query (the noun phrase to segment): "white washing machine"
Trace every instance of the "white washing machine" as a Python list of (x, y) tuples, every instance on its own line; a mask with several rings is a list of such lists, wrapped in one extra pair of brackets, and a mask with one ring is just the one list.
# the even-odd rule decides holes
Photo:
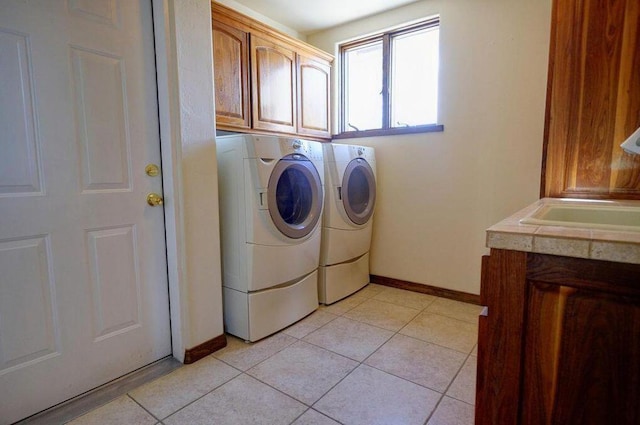
[(369, 250), (371, 241), (372, 223), (376, 197), (376, 169), (374, 148), (339, 144), (324, 144), (326, 194), (322, 225), (322, 240), (319, 273), (318, 294), (320, 303), (330, 304), (352, 294), (366, 285), (369, 281)]
[(318, 308), (317, 287), (324, 188), (324, 172), (322, 143), (298, 139), (261, 135), (238, 134), (216, 138), (218, 163), (224, 314), (225, 331), (249, 341), (259, 340), (295, 322)]

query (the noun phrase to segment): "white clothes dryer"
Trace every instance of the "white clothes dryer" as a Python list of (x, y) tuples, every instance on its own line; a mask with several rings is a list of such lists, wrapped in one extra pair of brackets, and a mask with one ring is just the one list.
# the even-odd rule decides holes
[(255, 341), (286, 327), (317, 309), (317, 271), (319, 260), (324, 189), (324, 169), (322, 145), (318, 142), (274, 136), (239, 134), (216, 138), (218, 166), (223, 284), (224, 320), (226, 331), (248, 341)]
[(330, 304), (352, 294), (366, 285), (369, 281), (369, 253), (372, 230), (372, 223), (376, 198), (376, 165), (374, 148), (331, 143), (323, 145), (324, 150), (326, 194), (322, 225), (322, 238), (319, 273), (318, 294), (321, 303)]

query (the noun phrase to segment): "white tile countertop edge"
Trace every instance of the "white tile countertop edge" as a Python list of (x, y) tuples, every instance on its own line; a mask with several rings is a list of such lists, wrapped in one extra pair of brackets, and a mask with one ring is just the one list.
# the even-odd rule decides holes
[(520, 220), (526, 217), (541, 206), (552, 204), (560, 204), (564, 205), (606, 202), (607, 205), (640, 207), (640, 201), (623, 200), (589, 201), (575, 199), (543, 198), (530, 205), (487, 229), (486, 245), (488, 248), (503, 249), (599, 260), (640, 264), (640, 232), (598, 229), (590, 228), (554, 226), (527, 224), (520, 223)]

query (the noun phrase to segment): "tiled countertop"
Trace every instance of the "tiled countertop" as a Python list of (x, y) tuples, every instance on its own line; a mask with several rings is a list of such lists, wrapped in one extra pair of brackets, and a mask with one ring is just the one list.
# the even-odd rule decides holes
[[(487, 247), (565, 256), (627, 263), (640, 264), (640, 232), (596, 229), (587, 228), (523, 224), (519, 222), (543, 205), (552, 204), (584, 204), (586, 201), (567, 199), (543, 198), (487, 229)], [(640, 207), (640, 201), (603, 201), (609, 205), (632, 206)]]

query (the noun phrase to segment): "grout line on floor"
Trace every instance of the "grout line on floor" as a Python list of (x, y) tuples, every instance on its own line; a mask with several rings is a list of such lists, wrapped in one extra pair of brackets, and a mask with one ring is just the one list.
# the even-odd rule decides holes
[(149, 414), (159, 423), (161, 422), (161, 419), (159, 418), (146, 408), (140, 403), (136, 400), (128, 393), (127, 392), (126, 397), (127, 397), (136, 404)]
[[(224, 382), (223, 382), (204, 394), (198, 397), (187, 404), (163, 417), (164, 418), (157, 418), (154, 414), (154, 417), (161, 422), (180, 411), (193, 404), (227, 383), (235, 379), (240, 376), (243, 372), (233, 366), (229, 365), (240, 372), (239, 374)], [(133, 400), (137, 402), (133, 396), (130, 396)], [(208, 357), (212, 355), (206, 356)]]

